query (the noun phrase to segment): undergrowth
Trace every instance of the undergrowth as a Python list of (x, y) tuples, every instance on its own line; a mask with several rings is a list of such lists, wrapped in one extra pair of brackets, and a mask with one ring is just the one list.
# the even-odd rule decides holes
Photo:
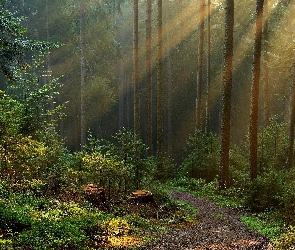
[(102, 249), (115, 249), (123, 246), (128, 247), (133, 247), (144, 244), (155, 239), (155, 235), (158, 235), (173, 227), (195, 223), (197, 216), (196, 210), (187, 204), (175, 201), (170, 198), (168, 190), (160, 186), (154, 187), (154, 198), (157, 205), (147, 204), (132, 204), (123, 200), (119, 203), (113, 206), (111, 212), (101, 210), (95, 207), (87, 201), (82, 199), (78, 202), (70, 201), (62, 201), (54, 197), (37, 197), (33, 194), (29, 192), (24, 193), (12, 191), (2, 187), (0, 191), (0, 249)]

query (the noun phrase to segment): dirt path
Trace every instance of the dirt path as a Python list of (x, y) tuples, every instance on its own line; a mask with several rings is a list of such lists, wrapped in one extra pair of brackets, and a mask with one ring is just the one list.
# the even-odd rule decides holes
[(164, 235), (156, 242), (154, 242), (140, 249), (161, 249), (166, 250), (170, 249), (177, 250), (205, 250), (209, 249), (220, 250), (234, 250), (238, 249), (243, 250), (256, 250), (254, 249), (270, 250), (273, 248), (269, 246), (269, 240), (265, 237), (254, 232), (247, 228), (238, 218), (240, 214), (238, 211), (231, 209), (220, 208), (212, 201), (183, 192), (178, 191), (174, 191), (171, 196), (175, 199), (187, 202), (196, 207), (200, 215), (200, 223), (189, 228), (175, 229), (170, 231)]

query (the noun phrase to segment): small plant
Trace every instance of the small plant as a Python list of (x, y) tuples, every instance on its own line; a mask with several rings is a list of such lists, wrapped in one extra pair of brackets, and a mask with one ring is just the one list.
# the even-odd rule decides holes
[(291, 226), (289, 231), (281, 236), (278, 240), (274, 241), (274, 243), (273, 245), (275, 250), (294, 250), (295, 248), (295, 227), (293, 227)]
[(125, 235), (129, 232), (130, 228), (130, 226), (128, 222), (124, 219), (118, 218), (113, 218), (115, 219), (111, 219), (108, 225), (107, 230), (109, 236), (120, 236)]
[(250, 228), (253, 229), (259, 233), (268, 237), (273, 240), (277, 239), (280, 235), (282, 226), (282, 222), (280, 221), (276, 221), (268, 216), (267, 214), (261, 214), (261, 216), (260, 217), (254, 216), (247, 216), (249, 215), (241, 216), (240, 218), (243, 223)]
[(213, 216), (214, 217), (221, 220), (226, 220), (226, 218), (224, 217), (225, 216), (220, 213), (214, 213), (212, 214)]

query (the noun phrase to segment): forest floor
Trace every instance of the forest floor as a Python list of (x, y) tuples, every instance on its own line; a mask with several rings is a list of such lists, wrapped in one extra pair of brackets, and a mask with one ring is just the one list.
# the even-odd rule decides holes
[(273, 249), (270, 244), (270, 240), (266, 237), (259, 234), (249, 229), (240, 221), (239, 216), (243, 215), (243, 212), (236, 209), (222, 208), (217, 205), (212, 201), (187, 193), (179, 191), (173, 191), (172, 196), (174, 199), (189, 203), (196, 208), (199, 214), (198, 223), (188, 227), (173, 229), (160, 236), (157, 241), (149, 243), (148, 245), (140, 247), (139, 249), (143, 249), (188, 250), (236, 250), (238, 249), (243, 250), (254, 250), (256, 249), (269, 250)]

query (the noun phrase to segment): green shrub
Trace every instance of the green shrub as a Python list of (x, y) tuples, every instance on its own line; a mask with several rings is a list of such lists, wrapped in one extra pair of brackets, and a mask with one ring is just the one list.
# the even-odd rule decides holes
[(198, 130), (194, 135), (190, 135), (186, 145), (185, 150), (188, 156), (184, 160), (182, 166), (182, 173), (186, 176), (196, 178), (200, 178), (204, 179), (209, 182), (215, 179), (218, 173), (219, 152), (220, 148), (220, 144), (217, 136), (211, 133), (208, 135)]
[(259, 142), (258, 153), (258, 160), (259, 164), (258, 165), (260, 173), (267, 172), (271, 170), (281, 170), (285, 168), (286, 159), (288, 147), (288, 123), (283, 123), (278, 121), (278, 117), (273, 117), (268, 125), (259, 133), (258, 138)]
[(291, 170), (285, 172), (285, 173), (283, 185), (282, 190), (282, 194), (278, 197), (280, 202), (279, 208), (278, 208), (280, 216), (284, 219), (287, 225), (295, 225), (295, 192), (294, 194), (295, 186), (295, 170), (293, 169)]
[(7, 231), (17, 232), (21, 232), (22, 230), (31, 226), (31, 219), (28, 215), (28, 212), (26, 208), (21, 206), (7, 206), (1, 202), (0, 205), (0, 228), (4, 231), (9, 232)]
[(281, 202), (280, 201), (284, 191), (285, 179), (285, 171), (270, 171), (259, 175), (256, 179), (249, 183), (248, 189), (246, 189), (246, 205), (254, 211), (258, 212), (262, 212), (266, 210), (275, 209), (279, 208)]
[(295, 248), (295, 227), (293, 227), (291, 226), (289, 231), (281, 236), (278, 240), (275, 241), (273, 245), (275, 250), (294, 250)]
[(30, 230), (26, 230), (21, 233), (17, 239), (17, 245), (29, 249), (76, 249), (74, 248), (83, 249), (86, 245), (87, 241), (87, 237), (84, 231), (80, 229), (77, 225), (71, 222), (73, 221), (67, 220), (60, 222), (56, 222), (48, 220), (43, 220), (41, 221), (36, 221), (32, 224), (32, 228)]

